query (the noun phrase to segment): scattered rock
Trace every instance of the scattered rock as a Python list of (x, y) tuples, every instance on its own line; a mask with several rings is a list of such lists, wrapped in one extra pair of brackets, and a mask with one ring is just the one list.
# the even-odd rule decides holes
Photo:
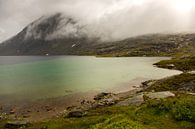
[(149, 93), (145, 96), (147, 96), (151, 99), (161, 99), (170, 97), (174, 97), (175, 95), (175, 94), (169, 91), (162, 91), (164, 92), (159, 92)]
[(28, 113), (32, 112), (30, 111), (32, 110), (27, 110)]
[(184, 55), (179, 58), (181, 59), (186, 59), (190, 58), (190, 55)]
[(52, 110), (53, 109), (49, 106), (45, 106), (45, 110), (48, 112)]
[(106, 105), (104, 103), (98, 102), (99, 103), (94, 103), (92, 106), (93, 109), (103, 107)]
[(10, 121), (6, 123), (4, 127), (6, 128), (4, 129), (15, 129), (23, 127), (25, 127), (29, 126), (29, 123), (25, 121)]
[(129, 98), (118, 103), (116, 104), (119, 106), (125, 106), (134, 105), (138, 106), (142, 104), (143, 102), (144, 104), (143, 94), (144, 96), (143, 92), (142, 94), (134, 96), (135, 97)]
[(175, 65), (173, 64), (167, 64), (167, 67), (170, 68), (170, 69), (175, 67)]
[(69, 112), (68, 112), (67, 116), (70, 117), (78, 117), (76, 118), (83, 117), (85, 115), (85, 111), (81, 110), (77, 109), (79, 110), (73, 110)]
[(94, 97), (94, 100), (98, 100), (102, 99), (106, 96), (110, 95), (112, 93), (107, 93), (103, 92), (98, 94)]
[(0, 120), (8, 119), (6, 118), (8, 117), (6, 113), (1, 113), (0, 116)]
[(195, 71), (190, 71), (187, 73), (194, 74), (195, 74)]
[(26, 113), (21, 116), (24, 118), (29, 118), (30, 116), (31, 115)]
[(134, 105), (138, 106), (144, 103), (146, 100), (151, 99), (161, 99), (169, 97), (173, 97), (176, 95), (169, 91), (165, 91), (163, 92), (156, 92), (152, 93), (154, 92), (146, 93), (142, 93), (131, 98), (129, 98), (125, 100), (121, 101), (118, 103), (117, 104), (117, 105), (122, 106)]
[(189, 93), (187, 94), (195, 96), (195, 93)]
[(11, 109), (10, 112), (10, 114), (15, 114), (16, 110), (15, 109)]
[(179, 91), (188, 91), (193, 92), (195, 89), (195, 80), (187, 82), (184, 83), (181, 83), (182, 87), (177, 90)]
[(145, 89), (149, 88), (150, 87), (155, 83), (156, 83), (156, 80), (150, 80), (143, 82), (141, 86), (142, 87)]
[(95, 102), (93, 103), (92, 104), (92, 108), (97, 108), (101, 107), (108, 106), (116, 104), (116, 103), (119, 99), (115, 94), (111, 93), (103, 93), (105, 92), (101, 93), (94, 97)]

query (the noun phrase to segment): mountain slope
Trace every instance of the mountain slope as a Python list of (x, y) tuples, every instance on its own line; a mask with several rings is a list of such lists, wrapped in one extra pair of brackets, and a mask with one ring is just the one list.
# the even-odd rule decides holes
[(89, 39), (82, 30), (82, 26), (81, 26), (73, 19), (65, 16), (59, 13), (56, 14), (51, 16), (42, 17), (29, 25), (25, 28), (18, 34), (12, 38), (0, 44), (0, 55), (40, 55), (51, 54), (55, 55), (68, 54), (77, 54), (80, 50), (80, 49), (85, 52), (93, 40), (94, 43), (96, 39)]
[(185, 55), (185, 54), (190, 54), (195, 55), (195, 34), (158, 34), (141, 36), (130, 38), (120, 41), (105, 42), (101, 41), (99, 37), (89, 37), (85, 30), (85, 25), (81, 25), (74, 19), (59, 13), (53, 15), (41, 17), (41, 18), (35, 21), (22, 30), (19, 34), (1, 44), (0, 45), (0, 55), (47, 55), (45, 54), (54, 55), (88, 55), (111, 56), (170, 56), (181, 53)]
[(185, 54), (195, 55), (195, 34), (155, 34), (151, 35), (147, 35), (135, 37), (115, 42), (105, 43), (97, 47), (97, 55), (117, 56), (171, 56), (180, 54), (187, 55)]

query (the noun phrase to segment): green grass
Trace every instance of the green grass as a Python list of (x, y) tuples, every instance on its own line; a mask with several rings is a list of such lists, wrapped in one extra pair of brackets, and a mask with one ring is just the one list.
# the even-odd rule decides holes
[(151, 90), (158, 91), (169, 91), (167, 90), (175, 91), (179, 91), (177, 90), (184, 91), (189, 90), (193, 92), (195, 92), (195, 74), (184, 73), (179, 75), (178, 75), (168, 78), (167, 78), (160, 80), (156, 81), (156, 82), (146, 89), (146, 91), (153, 91)]
[(195, 126), (194, 120), (195, 116), (195, 96), (189, 95), (178, 95), (177, 97), (159, 100), (149, 100), (144, 104), (139, 107), (131, 106), (117, 106), (107, 107), (89, 111), (87, 115), (81, 118), (64, 118), (62, 117), (58, 118), (54, 118), (50, 120), (43, 122), (35, 123), (31, 125), (28, 129), (193, 129)]
[[(186, 59), (180, 59), (164, 60), (159, 62), (154, 65), (158, 65), (156, 66), (163, 68), (175, 69), (183, 71), (190, 71), (195, 70), (195, 58), (188, 58)], [(172, 65), (173, 63), (174, 67), (170, 67), (170, 65)]]

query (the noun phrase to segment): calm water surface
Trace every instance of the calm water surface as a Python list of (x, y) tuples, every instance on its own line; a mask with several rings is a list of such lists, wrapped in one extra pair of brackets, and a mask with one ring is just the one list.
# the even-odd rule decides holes
[(67, 56), (45, 57), (35, 57), (31, 56), (29, 57), (21, 56), (19, 57), (0, 57), (0, 96), (7, 96), (11, 95), (23, 98), (29, 98), (33, 99), (49, 97), (57, 97), (76, 92), (84, 91), (97, 90), (104, 90), (113, 88), (120, 85), (130, 83), (134, 80), (140, 78), (157, 79), (181, 73), (179, 71), (171, 70), (156, 68), (152, 64), (167, 58), (157, 57), (139, 57), (117, 58), (98, 58), (94, 57), (74, 56)]

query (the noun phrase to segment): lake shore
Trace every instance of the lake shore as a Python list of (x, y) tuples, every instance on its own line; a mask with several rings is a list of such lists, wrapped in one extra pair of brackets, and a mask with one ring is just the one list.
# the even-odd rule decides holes
[[(40, 99), (33, 100), (25, 99), (20, 100), (19, 98), (17, 101), (17, 96), (11, 96), (13, 95), (7, 96), (1, 96), (0, 99), (0, 113), (3, 114), (7, 114), (10, 118), (15, 119), (25, 119), (31, 121), (39, 121), (57, 116), (64, 113), (64, 111), (68, 108), (76, 106), (80, 106), (83, 100), (88, 101), (94, 101), (94, 96), (101, 92), (112, 93), (116, 94), (117, 96), (124, 97), (133, 91), (136, 91), (141, 90), (140, 87), (142, 82), (146, 81), (151, 79), (152, 78), (148, 78), (140, 77), (141, 78), (136, 78), (127, 82), (114, 87), (110, 87), (106, 88), (106, 90), (95, 91), (91, 91), (72, 93), (73, 94), (57, 97), (55, 97)], [(174, 74), (178, 73), (180, 73), (175, 71)], [(97, 60), (103, 60), (101, 59), (97, 58), (99, 59)], [(33, 61), (35, 60), (33, 57)]]
[[(104, 91), (87, 91), (89, 92), (84, 92), (76, 93), (64, 96), (53, 98), (49, 98), (34, 100), (12, 100), (13, 96), (7, 97), (1, 97), (0, 102), (0, 114), (6, 114), (9, 118), (14, 119), (22, 119), (33, 122), (41, 121), (43, 120), (62, 115), (66, 110), (67, 108), (80, 107), (82, 102), (84, 101), (93, 102), (96, 95), (103, 92)], [(126, 84), (121, 87), (121, 86), (106, 90), (105, 93), (112, 93), (121, 98), (123, 97), (124, 98), (136, 93), (136, 91), (140, 91), (142, 89), (138, 84), (138, 82), (142, 82), (146, 79), (142, 80), (135, 79), (131, 86)], [(133, 84), (137, 84), (135, 85), (133, 87)]]
[[(180, 121), (175, 121), (176, 118), (170, 117), (166, 117), (172, 115), (170, 110), (165, 116), (160, 114), (156, 115), (151, 113), (155, 110), (162, 110), (162, 114), (173, 108), (176, 103), (183, 105), (178, 107), (186, 106), (186, 101), (193, 109), (194, 99), (194, 83), (195, 75), (193, 71), (188, 73), (184, 72), (184, 73), (177, 75), (172, 76), (161, 79), (145, 81), (140, 86), (136, 86), (130, 85), (135, 89), (131, 89), (125, 92), (117, 93), (117, 94), (105, 92), (97, 92), (79, 93), (74, 96), (69, 96), (61, 97), (50, 99), (46, 99), (37, 101), (25, 107), (21, 108), (21, 111), (27, 110), (30, 115), (27, 114), (22, 116), (15, 117), (15, 110), (8, 116), (7, 120), (12, 120), (13, 122), (1, 125), (20, 125), (29, 126), (30, 129), (34, 127), (37, 128), (42, 127), (46, 128), (52, 126), (52, 125), (64, 127), (68, 126), (73, 127), (77, 126), (86, 127), (93, 127), (93, 122), (100, 123), (96, 120), (102, 118), (104, 122), (110, 114), (114, 119), (116, 114), (123, 114), (130, 113), (130, 119), (133, 119), (139, 121), (139, 126), (143, 125), (147, 126), (141, 122), (147, 119), (159, 119), (157, 122), (159, 124), (163, 124), (160, 122), (164, 122), (164, 128), (168, 127), (173, 126), (174, 129), (182, 129), (186, 126), (178, 123)], [(193, 127), (195, 123), (191, 122), (191, 116), (188, 120), (189, 127)], [(139, 111), (141, 113), (140, 115), (145, 113), (146, 117), (139, 116)], [(167, 107), (161, 107), (165, 104), (170, 106), (168, 110)], [(26, 122), (29, 122), (33, 125), (26, 125)], [(157, 123), (153, 124), (150, 125), (155, 127)], [(124, 116), (120, 119), (126, 119), (126, 116)], [(42, 109), (37, 112), (38, 107)], [(135, 116), (134, 117), (134, 113), (138, 114), (138, 116)], [(88, 123), (87, 125), (83, 125), (83, 123)], [(183, 116), (179, 119), (183, 120)], [(36, 110), (29, 110), (34, 108)], [(67, 106), (71, 104), (73, 106)], [(59, 108), (55, 108), (56, 105)], [(161, 118), (162, 116), (163, 120), (160, 120)], [(173, 121), (170, 124), (169, 121)], [(75, 100), (74, 102), (71, 100)], [(81, 117), (83, 118), (76, 118)], [(149, 117), (146, 116), (149, 115)]]

